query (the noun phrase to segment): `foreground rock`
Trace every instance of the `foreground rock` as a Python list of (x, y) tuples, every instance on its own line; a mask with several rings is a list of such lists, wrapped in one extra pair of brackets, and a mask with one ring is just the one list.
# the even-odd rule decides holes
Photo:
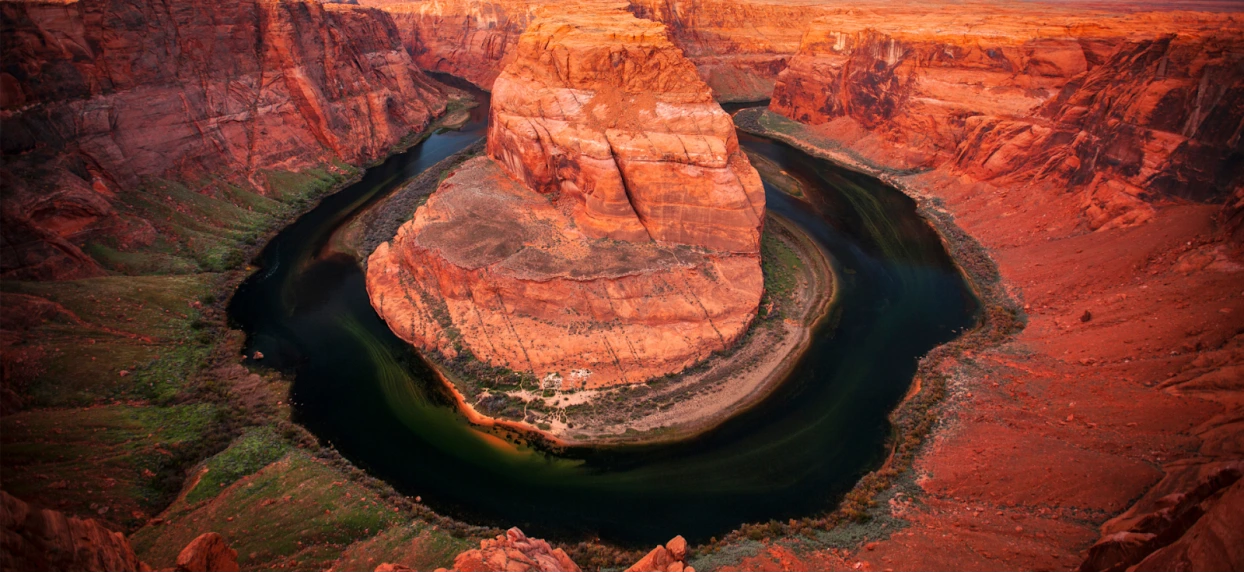
[(681, 536), (676, 536), (664, 545), (659, 545), (625, 571), (627, 572), (695, 572), (694, 568), (687, 566), (684, 562), (687, 550), (687, 541)]
[(553, 548), (544, 540), (526, 537), (524, 533), (517, 528), (511, 528), (505, 534), (492, 539), (480, 541), (480, 548), (467, 551), (460, 554), (454, 559), (453, 570), (461, 572), (577, 572), (582, 571), (561, 548)]
[(132, 571), (147, 570), (146, 565), (140, 562), (123, 534), (110, 530), (96, 520), (69, 517), (59, 512), (34, 508), (0, 490), (0, 567), (7, 571)]
[(227, 572), (238, 571), (237, 551), (231, 548), (220, 534), (212, 532), (202, 534), (189, 543), (177, 556), (176, 567), (177, 571), (194, 572)]
[(359, 164), (384, 156), (406, 136), (423, 128), (447, 103), (441, 88), (415, 68), (389, 16), (381, 11), (312, 2), (269, 2), (234, 0), (223, 3), (181, 2), (174, 9), (155, 1), (85, 0), (73, 3), (5, 2), (0, 8), (5, 33), (4, 59), (11, 63), (0, 76), (4, 155), (3, 252), (0, 277), (61, 280), (103, 274), (103, 269), (82, 248), (97, 243), (124, 253), (172, 239), (173, 231), (143, 208), (144, 202), (172, 202), (164, 193), (146, 199), (137, 191), (154, 177), (184, 183), (203, 195), (228, 198), (239, 188), (273, 195), (280, 172), (296, 172), (317, 166), (332, 170), (334, 161)]
[(682, 370), (739, 339), (755, 315), (763, 289), (758, 250), (765, 203), (760, 179), (739, 149), (730, 118), (714, 103), (693, 68), (670, 43), (661, 25), (637, 19), (617, 9), (569, 17), (552, 17), (534, 22), (519, 42), (518, 57), (495, 83), (487, 157), (469, 161), (449, 176), (390, 244), (381, 245), (368, 260), (368, 289), (373, 305), (399, 337), (450, 360), (473, 358), (492, 366), (534, 375), (546, 388), (588, 388), (638, 382)]

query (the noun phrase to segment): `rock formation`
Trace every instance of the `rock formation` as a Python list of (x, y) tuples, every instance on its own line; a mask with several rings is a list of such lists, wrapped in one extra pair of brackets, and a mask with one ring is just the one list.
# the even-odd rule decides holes
[[(1244, 563), (1244, 553), (1234, 551), (1231, 532), (1240, 532), (1241, 514), (1239, 481), (1244, 465), (1238, 463), (1192, 467), (1177, 477), (1170, 477), (1127, 512), (1113, 519), (1103, 526), (1104, 537), (1089, 549), (1081, 571), (1119, 571), (1141, 564), (1138, 569), (1143, 571), (1166, 570), (1188, 570), (1190, 565), (1197, 565), (1191, 569), (1230, 570)], [(1179, 483), (1191, 477), (1196, 481), (1187, 486)], [(1187, 488), (1157, 496), (1170, 488)], [(1208, 471), (1208, 475), (1195, 480), (1194, 475)], [(1204, 545), (1215, 547), (1206, 551)], [(1189, 552), (1198, 555), (1188, 558)]]
[(511, 528), (504, 534), (492, 539), (481, 540), (479, 548), (460, 553), (454, 560), (453, 571), (464, 572), (577, 572), (582, 571), (561, 548), (553, 548), (544, 540), (526, 537), (522, 531), (517, 528)]
[(882, 164), (921, 169), (938, 168), (994, 185), (1024, 184), (1082, 191), (1086, 221), (1091, 229), (1140, 223), (1153, 215), (1148, 202), (1163, 197), (1221, 201), (1242, 184), (1239, 126), (1244, 116), (1244, 19), (1202, 15), (1173, 15), (1169, 19), (1118, 17), (1090, 25), (1083, 17), (1069, 18), (1066, 26), (1042, 28), (1026, 14), (979, 16), (976, 21), (953, 23), (932, 19), (919, 25), (886, 14), (865, 12), (852, 17), (827, 19), (809, 28), (799, 51), (777, 82), (771, 109), (798, 121), (819, 126), (821, 132)]
[(313, 2), (268, 2), (233, 0), (222, 3), (180, 2), (174, 6), (152, 1), (83, 0), (75, 3), (9, 2), (0, 4), (6, 66), (0, 74), (0, 104), (4, 126), (3, 269), (3, 277), (60, 279), (97, 275), (102, 269), (79, 248), (88, 242), (106, 239), (125, 249), (151, 244), (158, 236), (152, 224), (127, 206), (127, 197), (151, 177), (181, 181), (208, 194), (216, 193), (212, 177), (248, 189), (267, 191), (270, 170), (296, 171), (338, 160), (357, 164), (384, 156), (405, 136), (424, 127), (446, 104), (441, 88), (415, 68), (390, 18), (382, 11)]
[(176, 571), (191, 572), (231, 572), (238, 571), (237, 551), (231, 548), (220, 534), (212, 532), (202, 534), (189, 543), (178, 555), (176, 561)]
[(368, 260), (368, 289), (374, 306), (401, 338), (451, 359), (465, 353), (488, 364), (532, 373), (549, 387), (576, 388), (638, 382), (681, 370), (734, 342), (745, 331), (757, 309), (763, 288), (758, 249), (765, 202), (759, 177), (739, 149), (730, 119), (715, 103), (689, 63), (669, 41), (662, 26), (614, 9), (573, 16), (553, 16), (534, 22), (520, 40), (516, 59), (495, 82), (487, 158), (471, 160), (452, 173), (390, 244), (381, 245)]
[(0, 568), (6, 571), (50, 571), (54, 570), (111, 571), (132, 571), (147, 570), (137, 557), (123, 534), (110, 530), (96, 520), (70, 517), (55, 511), (33, 508), (5, 492), (0, 491)]
[(695, 572), (694, 568), (688, 566), (684, 563), (687, 551), (687, 541), (681, 536), (676, 536), (664, 545), (659, 545), (629, 568), (625, 572)]

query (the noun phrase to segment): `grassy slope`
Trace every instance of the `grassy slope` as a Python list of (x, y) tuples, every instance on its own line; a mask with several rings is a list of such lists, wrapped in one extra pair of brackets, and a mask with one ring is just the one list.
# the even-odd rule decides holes
[(270, 193), (264, 196), (210, 178), (192, 185), (152, 178), (120, 198), (123, 210), (153, 222), (159, 238), (152, 245), (137, 247), (101, 241), (82, 246), (113, 275), (65, 282), (0, 282), (5, 313), (0, 350), (4, 355), (5, 416), (0, 417), (0, 488), (37, 505), (100, 519), (131, 536), (142, 560), (167, 568), (185, 543), (203, 532), (220, 531), (238, 551), (243, 569), (324, 569), (350, 544), (368, 544), (400, 554), (398, 541), (418, 541), (432, 550), (420, 566), (446, 566), (464, 542), (418, 518), (430, 514), (317, 445), (313, 437), (288, 421), (287, 383), (274, 373), (250, 374), (235, 361), (243, 334), (227, 329), (223, 302), (247, 274), (246, 261), (273, 231), (358, 175), (359, 169), (338, 162), (299, 172), (265, 172)]

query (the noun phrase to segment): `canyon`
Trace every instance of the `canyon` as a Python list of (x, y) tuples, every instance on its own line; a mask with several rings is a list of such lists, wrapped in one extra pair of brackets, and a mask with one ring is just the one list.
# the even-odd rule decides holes
[(355, 166), (383, 157), (445, 109), (447, 94), (410, 61), (391, 19), (377, 11), (331, 4), (240, 1), (217, 5), (102, 2), (6, 2), (1, 6), (7, 65), (0, 77), (5, 138), (4, 262), (0, 274), (13, 279), (73, 279), (105, 275), (109, 259), (125, 259), (125, 253), (196, 249), (184, 243), (205, 232), (201, 221), (161, 221), (141, 204), (173, 202), (157, 183), (173, 182), (190, 189), (187, 209), (192, 209), (198, 195), (236, 203), (248, 193), (277, 198), (297, 193), (294, 174), (316, 168), (333, 180)]
[[(357, 175), (359, 169), (415, 142), (463, 97), (424, 72), (447, 72), (493, 92), (486, 156), (457, 165), (391, 243), (372, 255), (367, 274), (373, 305), (401, 338), (451, 359), (457, 354), (535, 374), (548, 387), (618, 386), (683, 369), (737, 340), (752, 322), (764, 292), (759, 252), (765, 205), (759, 178), (740, 154), (732, 120), (713, 101), (772, 101), (738, 115), (738, 126), (877, 177), (912, 196), (950, 245), (979, 245), (990, 262), (968, 276), (986, 300), (985, 327), (1004, 318), (1023, 326), (1003, 338), (941, 356), (918, 376), (912, 394), (941, 388), (927, 438), (864, 478), (841, 510), (824, 517), (751, 525), (689, 550), (672, 541), (645, 560), (708, 569), (1239, 569), (1244, 361), (1244, 156), (1244, 19), (1228, 3), (932, 4), (637, 0), (567, 15), (567, 2), (360, 0), (361, 6), (312, 2), (0, 1), (5, 65), (0, 75), (3, 164), (3, 467), (0, 488), (57, 515), (45, 523), (84, 534), (100, 561), (73, 567), (177, 567), (182, 549), (196, 544), (247, 569), (491, 566), (521, 542), (524, 565), (628, 566), (643, 555), (585, 543), (565, 548), (448, 520), (353, 467), (289, 420), (289, 383), (253, 357), (238, 365), (243, 336), (225, 325), (223, 301), (246, 273), (245, 257), (270, 229)], [(27, 505), (4, 493), (4, 529), (33, 529)], [(671, 199), (670, 180), (708, 197), (693, 181), (712, 182), (713, 201), (691, 206)], [(47, 548), (21, 546), (6, 534), (6, 557), (47, 555)]]

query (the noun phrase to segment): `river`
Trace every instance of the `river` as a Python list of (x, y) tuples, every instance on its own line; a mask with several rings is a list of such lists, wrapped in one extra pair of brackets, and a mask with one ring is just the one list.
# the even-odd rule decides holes
[(334, 250), (330, 238), (350, 217), (421, 171), (484, 136), (487, 118), (487, 94), (476, 92), (482, 103), (461, 130), (443, 132), (367, 171), (362, 180), (333, 195), (277, 234), (257, 258), (258, 271), (241, 285), (228, 306), (231, 323), (248, 333), (247, 352), (262, 351), (264, 364), (292, 375), (293, 418), (354, 463), (441, 513), (471, 522), (520, 527), (530, 535), (561, 540), (601, 539), (625, 545), (648, 546), (680, 534), (697, 543), (747, 523), (811, 515), (830, 510), (862, 475), (884, 461), (890, 429), (886, 416), (906, 395), (921, 356), (976, 324), (979, 306), (932, 228), (918, 215), (914, 201), (887, 185), (776, 142), (739, 133), (741, 145), (772, 160), (805, 186), (805, 200), (788, 196), (766, 183), (767, 208), (788, 218), (831, 253), (840, 295), (830, 316), (813, 335), (811, 346), (790, 375), (763, 401), (700, 436), (672, 444), (583, 448), (555, 454), (514, 446), (474, 430), (445, 397), (420, 357), (390, 331), (367, 302), (363, 271), (352, 256)]

